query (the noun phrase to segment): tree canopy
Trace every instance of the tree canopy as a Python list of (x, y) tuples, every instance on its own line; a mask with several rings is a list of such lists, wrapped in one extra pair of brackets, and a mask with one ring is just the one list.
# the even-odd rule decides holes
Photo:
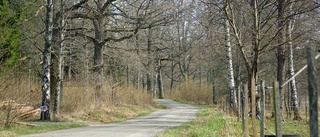
[(23, 7), (23, 3), (21, 2), (6, 0), (0, 0), (0, 19), (1, 17), (0, 24), (0, 71), (6, 71), (10, 69), (11, 68), (15, 67), (18, 62), (20, 45), (21, 45), (20, 40), (20, 38), (21, 32), (19, 24), (23, 21), (22, 20), (24, 14)]

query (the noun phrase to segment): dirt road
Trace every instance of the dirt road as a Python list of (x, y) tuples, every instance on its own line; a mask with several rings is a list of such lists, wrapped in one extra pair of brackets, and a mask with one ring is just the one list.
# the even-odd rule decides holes
[(150, 137), (154, 136), (159, 132), (165, 130), (169, 128), (175, 127), (190, 121), (194, 118), (198, 108), (188, 105), (175, 102), (170, 100), (163, 99), (161, 100), (156, 100), (156, 101), (171, 108), (169, 109), (159, 110), (152, 113), (148, 115), (129, 120), (123, 122), (107, 124), (91, 125), (87, 127), (78, 128), (62, 130), (43, 133), (27, 135), (21, 137)]

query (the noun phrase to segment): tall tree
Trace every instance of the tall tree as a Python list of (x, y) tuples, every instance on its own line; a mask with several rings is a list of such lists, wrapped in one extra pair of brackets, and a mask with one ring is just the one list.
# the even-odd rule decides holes
[[(289, 73), (290, 77), (293, 77), (295, 74), (294, 67), (293, 42), (292, 34), (293, 32), (295, 20), (294, 16), (291, 20), (290, 18), (289, 21), (286, 26), (288, 42), (289, 59), (289, 64), (288, 69), (289, 67)], [(290, 91), (288, 92), (291, 92), (291, 99), (293, 107), (294, 117), (293, 119), (296, 120), (300, 120), (301, 118), (300, 114), (299, 113), (299, 108), (298, 97), (296, 85), (296, 81), (294, 77), (292, 81), (290, 81)], [(289, 13), (290, 15), (292, 11), (293, 1), (289, 0), (288, 2), (290, 6), (289, 7)]]
[(144, 29), (155, 26), (162, 25), (166, 24), (170, 18), (166, 12), (163, 12), (167, 9), (163, 6), (169, 2), (165, 1), (160, 1), (154, 5), (150, 0), (144, 1), (122, 1), (110, 0), (102, 1), (103, 0), (91, 2), (87, 1), (83, 4), (82, 9), (76, 12), (72, 13), (70, 18), (86, 20), (91, 22), (93, 24), (90, 26), (84, 26), (80, 28), (76, 28), (76, 30), (85, 30), (86, 33), (79, 32), (75, 32), (75, 34), (82, 37), (87, 39), (93, 43), (94, 47), (94, 73), (97, 79), (95, 90), (95, 96), (96, 100), (100, 98), (103, 94), (103, 78), (104, 80), (103, 72), (104, 68), (103, 53), (103, 48), (108, 47), (106, 43), (113, 42), (119, 42), (132, 37), (137, 33), (139, 29)]
[(50, 79), (51, 59), (51, 49), (53, 33), (53, 5), (52, 0), (47, 0), (46, 9), (46, 17), (45, 22), (46, 26), (45, 33), (45, 46), (43, 51), (43, 74), (42, 79), (43, 77), (42, 96), (42, 104), (41, 119), (44, 120), (50, 120), (50, 84), (51, 80)]
[(229, 20), (226, 19), (225, 22), (225, 39), (226, 53), (228, 73), (229, 90), (230, 98), (230, 106), (233, 108), (237, 106), (235, 85), (234, 76), (233, 66), (232, 55), (231, 45), (230, 32), (230, 27)]
[[(244, 62), (245, 67), (247, 71), (247, 75), (249, 94), (249, 98), (251, 98), (251, 111), (253, 119), (251, 124), (255, 126), (256, 106), (256, 91), (255, 84), (258, 77), (258, 65), (261, 54), (269, 45), (269, 43), (262, 45), (263, 40), (268, 41), (269, 39), (273, 39), (271, 34), (271, 38), (265, 37), (261, 37), (261, 34), (265, 34), (271, 31), (271, 27), (266, 25), (270, 22), (274, 22), (269, 18), (274, 15), (272, 11), (273, 9), (268, 6), (273, 3), (268, 1), (263, 1), (251, 0), (249, 5), (242, 5), (241, 9), (237, 2), (226, 1), (227, 3), (223, 10), (226, 17), (229, 22), (232, 29), (233, 35), (236, 41), (237, 45), (240, 50), (241, 55)], [(235, 15), (235, 10), (238, 9), (244, 12), (250, 7), (250, 12), (247, 14), (251, 16), (251, 21), (245, 21), (245, 16), (240, 17)], [(249, 40), (243, 36), (248, 36), (251, 40), (251, 46), (246, 46)], [(242, 24), (250, 28), (251, 28), (249, 32), (245, 29), (241, 28)], [(255, 128), (253, 128), (253, 133), (256, 137), (257, 132)], [(262, 16), (262, 14), (263, 13), (266, 15)], [(246, 51), (249, 50), (250, 54)], [(247, 34), (251, 34), (251, 38), (250, 35)], [(230, 5), (235, 4), (232, 6)]]
[(148, 56), (147, 60), (146, 69), (147, 69), (146, 80), (147, 92), (152, 93), (152, 83), (153, 79), (152, 81), (153, 76), (151, 72), (152, 72), (153, 64), (154, 60), (153, 62), (152, 50), (154, 45), (152, 44), (154, 43), (152, 38), (153, 34), (153, 30), (150, 26), (150, 28), (148, 28), (147, 33), (148, 33), (147, 38), (147, 56)]
[[(278, 30), (278, 34), (277, 39), (278, 37), (277, 57), (277, 80), (279, 83), (279, 85), (282, 85), (284, 77), (284, 73), (285, 61), (285, 50), (284, 45), (286, 40), (285, 35), (286, 34), (285, 31), (285, 0), (278, 0), (277, 7), (278, 14), (277, 18)], [(279, 93), (281, 101), (282, 99), (282, 90), (281, 88), (279, 89), (280, 95)], [(282, 102), (281, 104), (281, 109), (282, 107)]]
[(60, 102), (62, 97), (60, 95), (63, 93), (62, 88), (62, 81), (63, 77), (62, 74), (63, 54), (64, 33), (65, 16), (64, 9), (65, 4), (64, 0), (60, 0), (59, 5), (59, 10), (60, 15), (59, 17), (55, 16), (53, 20), (60, 20), (58, 21), (54, 21), (53, 37), (52, 44), (52, 50), (51, 54), (52, 60), (51, 68), (52, 66), (51, 73), (51, 91), (53, 103), (53, 116), (55, 117), (57, 116), (59, 112)]

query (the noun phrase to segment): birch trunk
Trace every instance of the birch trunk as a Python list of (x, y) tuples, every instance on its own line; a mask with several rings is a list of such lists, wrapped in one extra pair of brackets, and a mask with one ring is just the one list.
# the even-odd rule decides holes
[(237, 101), (235, 94), (235, 87), (234, 74), (233, 70), (232, 55), (231, 45), (230, 38), (230, 25), (228, 20), (226, 18), (225, 22), (225, 26), (226, 32), (225, 39), (226, 45), (225, 43), (227, 55), (226, 58), (227, 56), (228, 79), (229, 86), (230, 98), (230, 107), (232, 108), (236, 107)]
[[(293, 77), (295, 74), (294, 68), (293, 51), (292, 33), (294, 26), (294, 20), (290, 19), (288, 24), (287, 27), (287, 36), (289, 40), (288, 42), (289, 48), (289, 71), (290, 77)], [(291, 97), (292, 105), (293, 105), (294, 117), (293, 119), (296, 120), (300, 120), (301, 118), (299, 112), (298, 96), (297, 91), (295, 79), (294, 77), (290, 82)], [(290, 13), (292, 10), (292, 4), (290, 4)]]
[(42, 103), (43, 109), (44, 107), (46, 111), (41, 111), (41, 114), (40, 119), (45, 120), (50, 120), (50, 76), (51, 55), (51, 49), (53, 30), (53, 5), (52, 0), (47, 0), (46, 11), (46, 17), (45, 24), (46, 22), (45, 35), (45, 47), (43, 53), (43, 71), (44, 69), (43, 77), (42, 96)]

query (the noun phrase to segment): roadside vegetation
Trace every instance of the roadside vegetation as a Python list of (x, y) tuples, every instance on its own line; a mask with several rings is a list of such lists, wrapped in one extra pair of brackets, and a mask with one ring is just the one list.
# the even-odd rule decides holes
[[(210, 106), (212, 107), (200, 109), (197, 114), (197, 118), (190, 122), (181, 126), (159, 133), (156, 137), (238, 137), (242, 136), (242, 122), (237, 120), (236, 116), (231, 116), (222, 111), (217, 107)], [(298, 135), (305, 137), (309, 136), (309, 124), (303, 121), (286, 121), (282, 122), (282, 126), (283, 134)], [(266, 124), (267, 130), (265, 130), (265, 134), (274, 135), (275, 131), (274, 119), (267, 119)], [(257, 122), (257, 128), (259, 131), (260, 124), (261, 123)], [(249, 131), (252, 131), (251, 125), (249, 125)], [(248, 134), (252, 135), (251, 132)], [(251, 120), (248, 121), (251, 123)]]
[(218, 137), (237, 136), (241, 136), (241, 123), (235, 121), (237, 120), (233, 118), (226, 115), (225, 115), (216, 108), (211, 107), (204, 109), (200, 110), (197, 114), (197, 118), (192, 121), (189, 123), (176, 128), (171, 129), (166, 131), (159, 134), (158, 137), (195, 137), (199, 136), (204, 137)]
[[(64, 94), (63, 92), (64, 99), (61, 104), (60, 113), (50, 122), (61, 122), (61, 124), (41, 124), (42, 122), (49, 123), (49, 121), (44, 121), (40, 120), (41, 92), (37, 83), (33, 83), (33, 85), (30, 89), (26, 89), (28, 83), (23, 82), (23, 78), (18, 86), (13, 85), (14, 82), (18, 83), (17, 79), (9, 79), (5, 81), (2, 79), (4, 85), (7, 85), (3, 91), (0, 91), (0, 120), (0, 137), (10, 137), (25, 134), (35, 133), (76, 127), (85, 126), (88, 124), (99, 123), (117, 122), (143, 115), (150, 113), (162, 107), (162, 106), (154, 102), (152, 96), (147, 93), (130, 86), (119, 85), (113, 88), (112, 95), (110, 89), (111, 89), (108, 85), (104, 87), (106, 92), (105, 93), (104, 98), (95, 104), (94, 101), (94, 97), (92, 93), (93, 87), (89, 86), (85, 86), (80, 81), (72, 83), (66, 82), (64, 86)], [(29, 126), (28, 123), (32, 123), (37, 123)], [(12, 91), (10, 92), (4, 92), (6, 91)]]
[(70, 124), (49, 124), (34, 126), (19, 125), (15, 125), (11, 127), (8, 129), (1, 129), (0, 132), (0, 136), (3, 137), (12, 137), (20, 135), (30, 134), (35, 133), (39, 133), (49, 131), (64, 129), (73, 128), (82, 127), (87, 125), (83, 124), (77, 123), (72, 123)]
[[(157, 137), (237, 137), (242, 136), (242, 119), (237, 120), (237, 114), (232, 113), (228, 110), (227, 105), (223, 99), (226, 95), (220, 94), (218, 98), (218, 104), (214, 105), (212, 103), (212, 96), (205, 96), (212, 94), (212, 89), (205, 87), (210, 87), (204, 84), (200, 85), (193, 81), (188, 81), (179, 88), (174, 89), (172, 94), (171, 94), (170, 98), (179, 102), (186, 103), (203, 107), (197, 114), (197, 118), (190, 122), (181, 126), (160, 133)], [(300, 135), (301, 137), (305, 137), (310, 136), (309, 125), (308, 120), (306, 120), (305, 113), (302, 111), (300, 111), (302, 119), (298, 120), (293, 120), (289, 118), (285, 115), (283, 115), (285, 119), (282, 123), (282, 133), (289, 135)], [(275, 122), (274, 118), (270, 118), (272, 110), (270, 108), (265, 111), (267, 111), (265, 123), (266, 128), (265, 133), (271, 135), (275, 134)], [(249, 134), (252, 135), (252, 122), (249, 118)], [(258, 134), (260, 131), (260, 123), (257, 118), (256, 127)]]

